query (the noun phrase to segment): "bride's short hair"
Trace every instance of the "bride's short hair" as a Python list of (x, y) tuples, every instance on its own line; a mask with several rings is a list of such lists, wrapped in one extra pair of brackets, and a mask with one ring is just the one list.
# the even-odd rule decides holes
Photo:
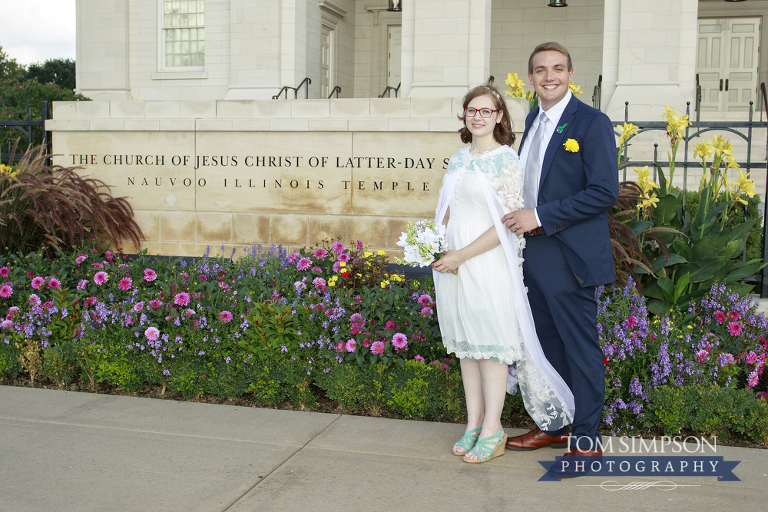
[(515, 140), (515, 135), (512, 130), (512, 125), (507, 106), (505, 101), (497, 89), (491, 85), (482, 85), (472, 89), (464, 96), (462, 112), (457, 116), (463, 125), (459, 132), (462, 142), (469, 143), (472, 141), (472, 135), (466, 126), (466, 120), (465, 111), (469, 103), (475, 98), (486, 95), (492, 98), (494, 105), (494, 109), (502, 112), (502, 118), (500, 122), (496, 124), (493, 134), (494, 138), (499, 144), (512, 146)]

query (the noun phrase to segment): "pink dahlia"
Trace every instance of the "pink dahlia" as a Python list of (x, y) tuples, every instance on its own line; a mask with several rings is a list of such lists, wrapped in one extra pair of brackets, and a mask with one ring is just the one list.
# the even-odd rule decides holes
[(326, 292), (326, 283), (325, 279), (318, 277), (314, 278), (312, 282), (315, 287), (322, 292)]
[(418, 354), (414, 357), (415, 362), (416, 361), (421, 362), (425, 362), (425, 358)]
[(147, 339), (151, 341), (154, 341), (158, 339), (159, 335), (159, 330), (155, 327), (150, 327), (145, 330), (144, 334)]
[(428, 295), (427, 294), (423, 294), (419, 297), (417, 302), (423, 306), (424, 307), (431, 306), (432, 302), (432, 298)]
[(299, 254), (299, 253), (295, 251), (289, 256), (288, 261), (290, 263), (292, 263), (298, 259), (300, 255)]
[(105, 284), (108, 280), (109, 276), (106, 272), (100, 271), (101, 272), (97, 272), (94, 276), (94, 281), (97, 285), (101, 285)]
[(174, 303), (181, 306), (186, 306), (188, 305), (190, 301), (190, 297), (188, 293), (184, 292), (179, 292), (181, 293), (176, 294), (174, 298)]
[(737, 320), (741, 318), (741, 315), (737, 312), (733, 310), (730, 310), (727, 315), (729, 319), (733, 320)]
[(757, 371), (752, 371), (747, 378), (747, 385), (749, 388), (753, 388), (757, 385), (759, 381), (759, 377), (758, 376)]
[(352, 322), (350, 327), (349, 334), (351, 335), (355, 335), (360, 333), (361, 331), (360, 324), (356, 322)]
[(219, 313), (218, 317), (221, 322), (225, 323), (229, 323), (233, 318), (233, 316), (231, 312), (227, 310), (224, 310)]
[(112, 261), (113, 257), (113, 253), (111, 251), (107, 250), (105, 253), (106, 257), (109, 261)]
[(372, 344), (370, 349), (372, 353), (378, 355), (382, 355), (384, 352), (385, 345), (382, 341), (377, 341)]
[(729, 322), (728, 325), (728, 329), (729, 333), (733, 336), (737, 336), (741, 334), (743, 329), (742, 328), (741, 324), (738, 322)]
[(327, 256), (328, 252), (323, 248), (318, 248), (313, 252), (313, 256), (316, 258), (324, 258)]
[(0, 277), (8, 277), (9, 273), (9, 268), (5, 266), (1, 268), (0, 269)]
[(76, 287), (76, 288), (78, 291), (82, 291), (86, 289), (88, 285), (88, 281), (84, 279), (80, 279), (78, 283)]
[(341, 267), (340, 263), (338, 261), (333, 264), (332, 269), (334, 273), (338, 273), (340, 271)]
[(143, 273), (144, 277), (144, 282), (150, 282), (154, 281), (157, 277), (157, 275), (155, 271), (151, 269), (147, 268), (148, 269), (145, 269)]
[(32, 289), (40, 290), (43, 285), (44, 285), (45, 281), (46, 280), (42, 277), (33, 277), (31, 284)]
[(129, 290), (132, 286), (132, 281), (131, 279), (126, 277), (121, 279), (118, 285), (118, 288), (123, 291), (125, 291)]
[(755, 364), (758, 360), (758, 356), (757, 355), (754, 351), (750, 351), (745, 357), (745, 361), (746, 363), (751, 365)]
[(395, 322), (391, 320), (389, 320), (385, 322), (385, 329), (395, 329)]
[(696, 354), (697, 361), (701, 364), (707, 363), (709, 355), (708, 351), (704, 350), (699, 350)]
[(638, 325), (638, 320), (635, 316), (631, 315), (627, 317), (623, 323), (625, 328), (629, 330), (633, 329), (634, 327)]
[(142, 301), (138, 302), (133, 306), (133, 311), (137, 312), (142, 310), (144, 307), (144, 302)]
[(407, 346), (407, 338), (405, 334), (400, 333), (396, 333), (392, 339), (392, 344), (396, 349), (401, 350), (405, 349)]
[(342, 340), (337, 343), (335, 351), (336, 350), (337, 352), (341, 352), (345, 350), (346, 346), (345, 342)]
[(40, 305), (41, 301), (39, 297), (35, 294), (31, 294), (28, 299), (30, 305)]
[(353, 313), (355, 314), (351, 315), (350, 320), (352, 322), (363, 323), (363, 318), (361, 314), (359, 313)]
[(96, 269), (102, 269), (104, 266), (105, 265), (101, 262), (94, 262), (93, 264), (92, 262), (92, 267)]
[(4, 298), (8, 298), (9, 297), (13, 294), (13, 290), (12, 286), (8, 283), (6, 283), (1, 286), (0, 287), (0, 297)]
[(714, 318), (721, 324), (725, 321), (726, 317), (725, 313), (719, 310), (718, 310), (713, 313)]
[(423, 307), (420, 312), (420, 315), (423, 316), (429, 315), (433, 313), (433, 308), (429, 307)]
[(364, 247), (363, 243), (359, 239), (357, 240), (356, 241), (356, 247), (357, 251), (362, 251)]
[(92, 296), (85, 300), (86, 307), (87, 306), (89, 307), (94, 305), (98, 302), (97, 301), (96, 297)]
[(347, 341), (345, 345), (346, 351), (352, 353), (350, 352), (355, 352), (357, 343), (355, 339), (353, 338)]
[(337, 259), (339, 263), (340, 262), (345, 263), (350, 261), (350, 255), (346, 253), (341, 253), (343, 254), (339, 254)]
[(309, 269), (312, 265), (312, 261), (308, 258), (307, 257), (303, 257), (298, 261), (297, 266), (297, 271), (301, 271)]
[(3, 328), (10, 329), (12, 329), (14, 325), (14, 323), (10, 320), (3, 320), (1, 324)]
[(321, 273), (322, 273), (322, 271), (321, 267), (317, 266), (313, 266), (311, 269), (312, 272)]
[(82, 254), (82, 253), (76, 257), (75, 260), (76, 264), (79, 265), (88, 258), (88, 255), (86, 254)]
[(49, 309), (53, 307), (54, 305), (53, 301), (48, 301), (42, 304), (45, 309)]
[(296, 289), (298, 291), (302, 289), (306, 289), (305, 279), (301, 279), (303, 280), (294, 282), (294, 286)]
[(57, 279), (49, 276), (50, 280), (47, 285), (47, 288), (53, 288), (57, 290), (61, 287), (61, 282)]
[(9, 311), (7, 315), (6, 314), (6, 319), (9, 320), (13, 318), (19, 313), (20, 313), (20, 309), (15, 306), (9, 307)]
[(148, 302), (149, 306), (153, 309), (159, 309), (163, 304), (163, 302), (155, 299)]
[(332, 251), (336, 254), (338, 255), (342, 253), (345, 249), (344, 245), (341, 243), (337, 241), (332, 244)]

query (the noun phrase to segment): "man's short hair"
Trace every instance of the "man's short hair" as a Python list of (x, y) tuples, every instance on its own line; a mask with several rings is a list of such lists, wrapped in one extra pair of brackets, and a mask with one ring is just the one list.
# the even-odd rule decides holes
[(572, 69), (572, 61), (568, 51), (562, 44), (555, 42), (547, 42), (539, 45), (535, 48), (529, 58), (528, 65), (528, 73), (533, 75), (533, 61), (536, 54), (545, 51), (556, 51), (564, 55), (567, 59), (567, 69), (570, 73)]

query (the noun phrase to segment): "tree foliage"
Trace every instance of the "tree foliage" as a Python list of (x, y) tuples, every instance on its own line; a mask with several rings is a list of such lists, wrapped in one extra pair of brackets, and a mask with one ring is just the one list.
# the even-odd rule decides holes
[(15, 58), (11, 58), (2, 50), (2, 46), (0, 44), (0, 80), (11, 79), (22, 79), (25, 74), (25, 69), (23, 65), (18, 63)]
[(76, 68), (75, 61), (71, 59), (47, 59), (43, 64), (37, 63), (31, 64), (27, 67), (26, 80), (35, 80), (42, 84), (54, 84), (64, 89), (70, 90), (74, 90), (76, 86)]

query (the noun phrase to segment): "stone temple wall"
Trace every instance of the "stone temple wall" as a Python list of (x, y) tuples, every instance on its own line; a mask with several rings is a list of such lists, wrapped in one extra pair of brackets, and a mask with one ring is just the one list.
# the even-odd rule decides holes
[[(110, 184), (113, 195), (128, 197), (147, 240), (140, 248), (118, 243), (128, 254), (146, 247), (150, 255), (201, 256), (210, 245), (211, 254), (242, 255), (254, 245), (280, 244), (290, 250), (338, 237), (345, 243), (359, 238), (372, 250), (384, 250), (392, 256), (403, 252), (395, 245), (408, 220), (432, 219), (448, 158), (463, 145), (458, 136), (461, 99), (336, 99), (324, 100), (232, 101), (108, 101), (54, 103), (54, 118), (45, 124), (53, 133), (54, 163), (81, 167), (83, 173)], [(521, 101), (508, 100), (516, 131), (520, 134), (527, 109)]]

